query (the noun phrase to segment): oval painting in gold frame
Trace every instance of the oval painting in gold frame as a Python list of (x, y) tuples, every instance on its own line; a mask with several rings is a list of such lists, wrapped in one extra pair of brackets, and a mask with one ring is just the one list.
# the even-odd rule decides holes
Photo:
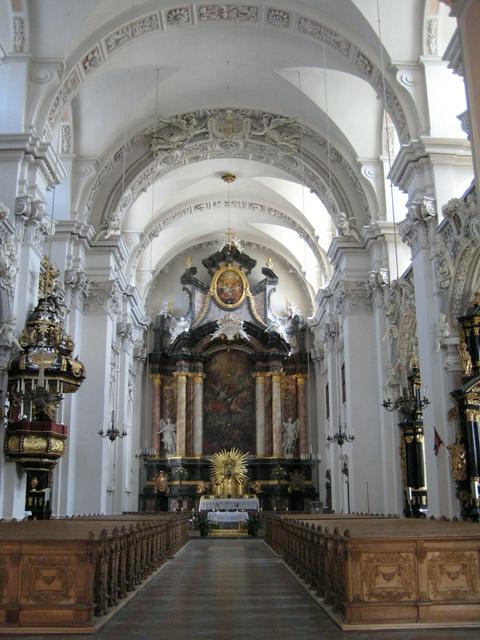
[(219, 269), (215, 275), (212, 283), (213, 295), (216, 303), (220, 306), (227, 309), (234, 309), (238, 307), (243, 303), (248, 287), (248, 282), (243, 272), (235, 266), (228, 265)]

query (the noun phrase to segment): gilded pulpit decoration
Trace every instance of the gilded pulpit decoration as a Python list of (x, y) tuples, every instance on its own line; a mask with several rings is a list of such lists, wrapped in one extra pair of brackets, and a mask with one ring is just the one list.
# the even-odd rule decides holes
[(209, 457), (210, 467), (210, 474), (216, 497), (239, 497), (243, 496), (245, 486), (248, 480), (247, 469), (247, 461), (248, 455), (235, 448), (229, 450), (223, 450)]
[(50, 487), (51, 470), (64, 452), (67, 435), (67, 426), (57, 423), (57, 413), (65, 393), (75, 393), (85, 378), (85, 366), (73, 355), (74, 345), (72, 338), (64, 332), (65, 309), (63, 284), (59, 281), (59, 272), (45, 255), (41, 263), (37, 304), (27, 319), (26, 325), (18, 340), (21, 350), (10, 362), (8, 373), (9, 414), (4, 444), (5, 455), (20, 464), (29, 474), (26, 508), (30, 507), (27, 500), (33, 496), (38, 504), (38, 495)]

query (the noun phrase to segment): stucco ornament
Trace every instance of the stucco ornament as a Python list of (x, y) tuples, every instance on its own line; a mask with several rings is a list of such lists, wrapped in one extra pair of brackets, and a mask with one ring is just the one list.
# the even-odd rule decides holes
[(249, 341), (250, 338), (244, 329), (244, 322), (241, 320), (233, 313), (227, 313), (221, 320), (217, 321), (217, 329), (211, 336), (211, 340), (224, 338), (228, 341), (232, 341), (236, 339), (243, 339)]

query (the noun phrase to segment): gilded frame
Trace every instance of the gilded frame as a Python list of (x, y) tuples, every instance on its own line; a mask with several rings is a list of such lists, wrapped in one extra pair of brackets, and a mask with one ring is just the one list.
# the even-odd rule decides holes
[[(238, 308), (244, 301), (249, 289), (249, 283), (244, 273), (236, 266), (229, 264), (219, 269), (215, 274), (212, 280), (211, 287), (211, 293), (217, 305), (222, 308), (230, 310)], [(238, 297), (231, 303), (227, 302), (220, 297), (218, 292), (219, 282), (227, 272), (233, 272), (241, 282), (242, 290)]]

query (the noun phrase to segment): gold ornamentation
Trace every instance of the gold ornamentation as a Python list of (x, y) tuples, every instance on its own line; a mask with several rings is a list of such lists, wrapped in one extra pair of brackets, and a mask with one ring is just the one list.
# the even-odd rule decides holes
[(466, 418), (467, 421), (472, 422), (480, 422), (480, 409), (467, 408), (465, 412)]
[(43, 256), (41, 263), (38, 289), (40, 297), (47, 297), (52, 294), (57, 279), (59, 275), (59, 271), (54, 266), (47, 256)]
[(46, 437), (31, 435), (26, 435), (23, 440), (23, 452), (46, 452), (48, 448), (48, 438)]
[(20, 450), (20, 436), (15, 434), (16, 435), (10, 435), (7, 441), (7, 437), (5, 440), (5, 448), (7, 453), (10, 452), (19, 452)]
[(472, 361), (466, 342), (461, 341), (458, 346), (458, 350), (460, 359), (461, 373), (462, 377), (470, 377), (472, 374)]
[(193, 263), (192, 258), (192, 256), (187, 256), (185, 264), (185, 267), (188, 269), (192, 268)]
[(229, 310), (238, 308), (243, 302), (249, 287), (245, 274), (236, 266), (230, 264), (220, 268), (215, 274), (212, 280), (210, 291), (216, 303), (221, 307)]
[(274, 265), (272, 258), (269, 256), (266, 261), (266, 267), (270, 269), (273, 269), (273, 263)]
[(153, 484), (156, 492), (161, 493), (169, 493), (168, 484), (168, 478), (164, 470), (160, 470), (152, 479)]
[(467, 471), (466, 448), (461, 442), (461, 435), (457, 433), (455, 443), (447, 446), (450, 456), (450, 465), (452, 474), (455, 481), (462, 481), (467, 479)]
[(65, 445), (64, 440), (63, 440), (56, 438), (51, 438), (50, 443), (50, 451), (53, 453), (58, 453), (62, 455), (63, 455), (65, 449)]
[(210, 474), (215, 491), (216, 497), (242, 497), (245, 484), (248, 478), (247, 473), (247, 460), (248, 454), (242, 452), (235, 447), (230, 450), (223, 450), (209, 457), (210, 467)]
[(236, 175), (232, 173), (228, 172), (226, 174), (222, 175), (222, 180), (228, 184), (232, 184), (236, 179)]

